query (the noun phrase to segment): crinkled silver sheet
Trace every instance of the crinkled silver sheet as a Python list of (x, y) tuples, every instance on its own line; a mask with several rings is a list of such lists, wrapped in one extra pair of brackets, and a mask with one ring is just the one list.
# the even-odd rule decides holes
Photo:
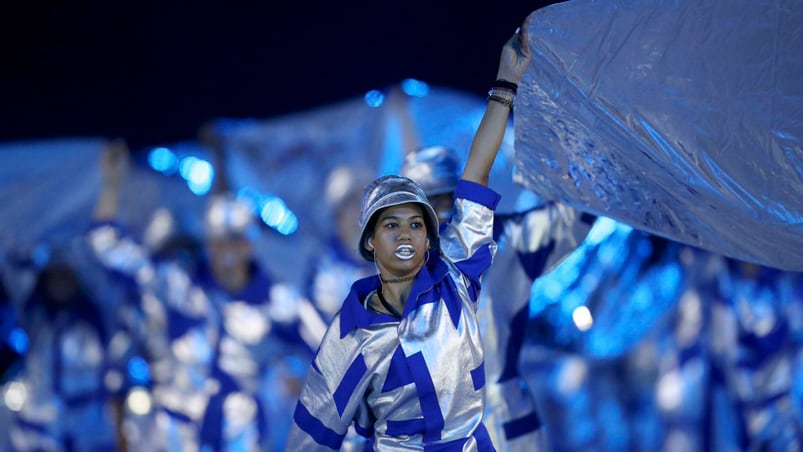
[(534, 59), (523, 78), (516, 107), (516, 158), (526, 186), (548, 199), (562, 200), (584, 210), (610, 217), (649, 232), (735, 258), (787, 270), (803, 271), (803, 10), (800, 0), (614, 1), (573, 0), (534, 11), (529, 32)]

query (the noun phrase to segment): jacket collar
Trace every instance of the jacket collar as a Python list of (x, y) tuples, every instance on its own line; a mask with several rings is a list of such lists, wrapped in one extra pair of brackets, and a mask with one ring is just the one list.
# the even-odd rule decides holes
[[(362, 303), (371, 293), (379, 289), (381, 282), (378, 275), (373, 275), (368, 277), (360, 279), (353, 283), (350, 291), (343, 304), (340, 315), (340, 333), (341, 339), (357, 328), (367, 328), (377, 324), (399, 322), (395, 317), (385, 314), (376, 313), (365, 308)], [(414, 281), (410, 294), (402, 315), (405, 317), (421, 305), (428, 302), (437, 301), (421, 295), (430, 290), (444, 279), (448, 273), (448, 266), (440, 259), (439, 254), (432, 253), (427, 264), (421, 270)]]

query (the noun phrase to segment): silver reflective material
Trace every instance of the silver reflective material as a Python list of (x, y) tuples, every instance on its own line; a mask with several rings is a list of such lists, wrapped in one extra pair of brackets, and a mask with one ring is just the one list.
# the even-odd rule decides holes
[(453, 149), (443, 146), (429, 146), (407, 154), (400, 170), (400, 175), (410, 178), (417, 182), (428, 196), (433, 196), (453, 192), (458, 182), (461, 166), (459, 157)]
[[(462, 199), (456, 206), (454, 218), (460, 218), (465, 222), (451, 221), (442, 246), (449, 246), (453, 260), (443, 259), (449, 270), (446, 275), (455, 291), (444, 290), (437, 292), (447, 297), (421, 304), (399, 321), (375, 323), (349, 331), (342, 331), (344, 307), (332, 321), (314, 361), (315, 366), (309, 371), (299, 401), (313, 416), (336, 435), (345, 435), (352, 420), (364, 428), (374, 429), (374, 450), (424, 450), (424, 442), (441, 443), (464, 440), (463, 451), (478, 451), (478, 442), (472, 435), (483, 422), (484, 391), (478, 390), (472, 373), (481, 368), (484, 357), (476, 311), (478, 306), (470, 294), (467, 278), (453, 263), (469, 259), (488, 259), (483, 256), (472, 256), (473, 252), (484, 246), (492, 246), (492, 209)], [(296, 424), (293, 428), (287, 443), (294, 445), (292, 450), (331, 450), (315, 441)], [(439, 436), (425, 440), (420, 433), (394, 434), (387, 432), (397, 424), (418, 421), (427, 422)], [(399, 370), (393, 368), (394, 356), (403, 352), (403, 362), (420, 364), (409, 380), (391, 389), (385, 387), (399, 378)], [(352, 385), (353, 389), (347, 400), (333, 401), (333, 393), (337, 388)], [(365, 372), (357, 378), (347, 373), (355, 361), (364, 363)], [(453, 319), (448, 303), (454, 304), (460, 313)], [(422, 290), (422, 295), (432, 292), (432, 287)], [(453, 239), (459, 242), (451, 245), (444, 242)], [(487, 265), (491, 262), (478, 262), (473, 265)], [(422, 409), (422, 399), (429, 403)], [(442, 426), (436, 422), (441, 415)]]
[(369, 261), (373, 261), (373, 255), (367, 251), (363, 245), (368, 237), (366, 229), (373, 215), (382, 209), (408, 203), (417, 203), (422, 205), (427, 223), (427, 230), (431, 241), (435, 244), (438, 233), (438, 218), (421, 187), (412, 180), (401, 176), (389, 175), (378, 178), (365, 187), (363, 194), (362, 208), (359, 221), (360, 233), (359, 249), (362, 256)]
[(534, 57), (521, 82), (516, 103), (516, 158), (525, 184), (548, 199), (564, 201), (585, 210), (610, 217), (649, 232), (735, 258), (792, 271), (803, 271), (803, 81), (803, 9), (798, 1), (711, 0), (699, 2), (619, 1), (582, 0), (555, 4), (533, 12), (529, 34)]

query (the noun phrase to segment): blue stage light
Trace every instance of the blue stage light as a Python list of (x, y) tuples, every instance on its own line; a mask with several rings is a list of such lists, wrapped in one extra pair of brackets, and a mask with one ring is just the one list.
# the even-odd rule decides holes
[(9, 345), (13, 348), (14, 351), (20, 355), (24, 355), (28, 348), (29, 340), (27, 335), (23, 329), (19, 328), (14, 328), (9, 334), (8, 341)]
[(260, 211), (260, 216), (265, 224), (275, 229), (284, 235), (289, 235), (296, 231), (298, 226), (298, 218), (286, 205), (283, 200), (277, 197), (269, 197), (264, 202)]
[(187, 157), (181, 161), (180, 172), (183, 178), (187, 181), (187, 185), (193, 193), (200, 196), (206, 194), (211, 188), (214, 176), (214, 168), (209, 162), (195, 157)]
[(149, 165), (155, 170), (167, 175), (175, 173), (178, 168), (178, 157), (170, 149), (163, 147), (158, 147), (151, 150), (148, 156)]
[(134, 383), (142, 385), (147, 384), (150, 380), (150, 374), (147, 362), (142, 358), (138, 356), (133, 356), (128, 362), (128, 373)]
[(429, 86), (427, 83), (411, 78), (409, 78), (402, 81), (401, 85), (402, 89), (407, 95), (420, 98), (428, 95), (429, 91)]
[(384, 100), (384, 95), (380, 91), (376, 90), (372, 90), (365, 94), (364, 99), (365, 101), (370, 107), (377, 108), (383, 104)]

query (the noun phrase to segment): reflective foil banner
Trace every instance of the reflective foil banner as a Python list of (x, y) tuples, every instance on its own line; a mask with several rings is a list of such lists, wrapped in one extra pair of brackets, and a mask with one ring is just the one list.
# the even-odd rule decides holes
[(529, 30), (533, 59), (522, 80), (515, 107), (516, 159), (523, 184), (543, 197), (564, 202), (590, 212), (604, 215), (651, 233), (734, 258), (792, 271), (803, 271), (803, 11), (801, 0), (613, 1), (573, 0), (533, 11)]

